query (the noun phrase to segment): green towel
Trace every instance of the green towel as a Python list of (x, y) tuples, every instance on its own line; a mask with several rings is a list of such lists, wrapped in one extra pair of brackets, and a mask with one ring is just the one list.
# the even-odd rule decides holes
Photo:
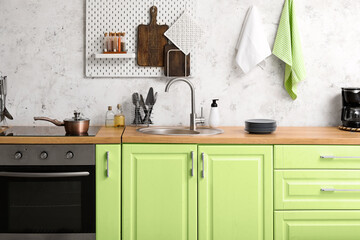
[(300, 37), (295, 13), (294, 0), (285, 0), (285, 2), (274, 46), (273, 54), (286, 63), (285, 76), (284, 84), (285, 88), (294, 101), (297, 97), (297, 84), (305, 78), (306, 74), (301, 44)]

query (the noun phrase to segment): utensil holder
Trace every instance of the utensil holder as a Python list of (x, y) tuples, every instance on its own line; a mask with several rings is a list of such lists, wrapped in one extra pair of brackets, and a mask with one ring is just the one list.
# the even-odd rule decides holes
[(140, 111), (140, 107), (135, 107), (135, 108), (134, 116), (133, 125), (137, 125), (136, 126), (141, 124), (143, 123)]

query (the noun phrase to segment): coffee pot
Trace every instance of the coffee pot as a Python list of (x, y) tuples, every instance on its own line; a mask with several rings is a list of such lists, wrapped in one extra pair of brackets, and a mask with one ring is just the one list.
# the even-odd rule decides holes
[(360, 128), (360, 88), (342, 88), (342, 99), (343, 105), (342, 112), (342, 116), (341, 120), (342, 120), (343, 127), (352, 128)]

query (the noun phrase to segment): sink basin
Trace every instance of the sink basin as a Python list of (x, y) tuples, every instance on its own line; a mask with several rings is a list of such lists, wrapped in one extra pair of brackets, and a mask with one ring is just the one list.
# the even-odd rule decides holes
[(195, 135), (200, 136), (207, 135), (207, 136), (211, 135), (215, 135), (223, 133), (223, 130), (214, 128), (210, 128), (200, 127), (195, 131), (186, 128), (182, 128), (162, 127), (149, 127), (147, 128), (141, 128), (136, 131), (138, 131), (145, 134), (158, 135), (180, 136), (188, 136)]

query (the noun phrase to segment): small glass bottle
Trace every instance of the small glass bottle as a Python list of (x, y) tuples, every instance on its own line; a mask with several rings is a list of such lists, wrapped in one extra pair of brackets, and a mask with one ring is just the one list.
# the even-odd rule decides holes
[(127, 46), (125, 33), (121, 33), (121, 51), (123, 52), (127, 52)]
[(114, 121), (115, 115), (113, 111), (112, 110), (112, 106), (108, 106), (108, 111), (106, 113), (105, 122), (105, 126), (108, 127), (114, 127)]
[(113, 50), (113, 33), (111, 32), (109, 33), (108, 44), (108, 52), (112, 52)]
[(114, 124), (115, 127), (125, 127), (125, 117), (123, 113), (121, 104), (118, 104), (117, 107), (117, 111), (115, 115)]
[(104, 47), (103, 51), (104, 53), (108, 52), (108, 42), (109, 36), (108, 38), (108, 33), (105, 33), (104, 36)]
[(119, 33), (121, 32), (117, 33), (118, 41), (118, 47), (117, 51), (119, 54), (122, 50), (121, 49), (121, 33)]
[(118, 38), (117, 33), (114, 33), (113, 38), (113, 51), (115, 54), (118, 50)]

